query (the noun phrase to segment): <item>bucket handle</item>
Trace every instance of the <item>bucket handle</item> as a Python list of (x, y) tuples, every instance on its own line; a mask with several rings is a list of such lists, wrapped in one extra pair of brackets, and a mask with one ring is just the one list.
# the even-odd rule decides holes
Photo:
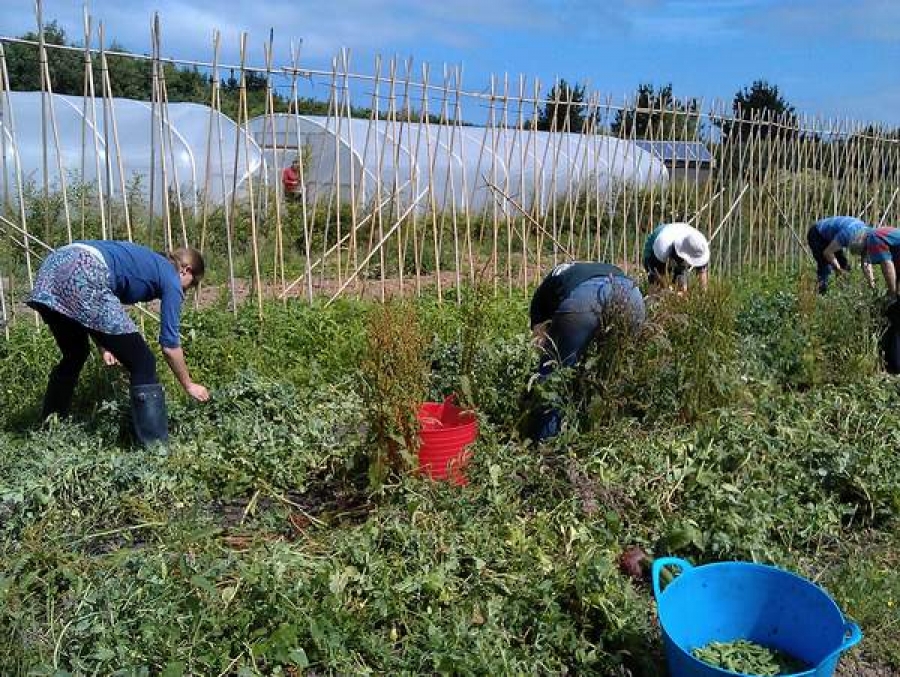
[(652, 565), (651, 574), (654, 597), (658, 599), (662, 593), (660, 585), (660, 578), (663, 568), (667, 566), (674, 566), (679, 568), (684, 572), (693, 568), (689, 562), (681, 558), (673, 557), (661, 557), (655, 559)]
[(852, 621), (845, 622), (844, 634), (844, 638), (841, 645), (824, 659), (820, 665), (835, 658), (860, 642), (863, 638), (863, 634), (858, 624)]

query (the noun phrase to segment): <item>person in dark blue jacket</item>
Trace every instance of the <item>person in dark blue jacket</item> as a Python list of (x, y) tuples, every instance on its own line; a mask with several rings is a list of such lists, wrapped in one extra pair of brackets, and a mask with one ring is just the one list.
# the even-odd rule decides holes
[[(620, 269), (614, 265), (596, 262), (575, 262), (558, 265), (546, 276), (533, 295), (530, 307), (530, 324), (541, 352), (537, 378), (544, 379), (557, 367), (572, 367), (580, 360), (599, 333), (622, 315), (627, 321), (626, 327), (636, 332), (643, 325), (646, 315), (644, 299), (637, 284)], [(528, 434), (537, 442), (557, 435), (561, 425), (561, 413), (553, 408), (545, 408), (535, 414), (538, 420), (530, 422)]]
[(208, 401), (209, 395), (205, 387), (192, 381), (180, 345), (180, 318), (185, 291), (199, 283), (206, 269), (200, 252), (190, 248), (180, 248), (163, 255), (131, 242), (99, 240), (74, 242), (51, 253), (42, 264), (27, 303), (38, 312), (51, 331), (62, 354), (62, 359), (51, 371), (43, 404), (43, 417), (68, 415), (79, 375), (89, 353), (89, 337), (97, 344), (107, 365), (119, 363), (129, 371), (132, 419), (137, 440), (144, 445), (168, 440), (168, 429), (164, 391), (157, 378), (155, 357), (123, 305), (160, 299), (160, 325), (159, 341), (165, 359), (181, 385), (190, 396), (199, 401)]

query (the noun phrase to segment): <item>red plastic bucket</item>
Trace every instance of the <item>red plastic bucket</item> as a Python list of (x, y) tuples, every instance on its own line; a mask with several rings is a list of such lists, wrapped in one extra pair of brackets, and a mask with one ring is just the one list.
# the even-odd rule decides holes
[(451, 395), (442, 403), (427, 402), (422, 404), (418, 412), (420, 445), (418, 456), (420, 471), (437, 480), (449, 480), (457, 485), (466, 485), (465, 467), (472, 453), (465, 448), (476, 440), (478, 433), (477, 420), (473, 411), (462, 409), (453, 404)]

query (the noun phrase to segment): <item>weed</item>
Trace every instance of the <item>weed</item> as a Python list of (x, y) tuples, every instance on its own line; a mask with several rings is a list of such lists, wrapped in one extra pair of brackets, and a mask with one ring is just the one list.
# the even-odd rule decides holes
[(415, 309), (407, 303), (393, 302), (375, 308), (368, 319), (366, 348), (360, 366), (371, 448), (368, 473), (371, 487), (380, 489), (391, 472), (408, 472), (415, 467), (415, 454), (418, 449), (418, 425), (417, 412), (426, 395), (428, 378), (428, 365), (425, 359), (425, 336), (420, 328)]

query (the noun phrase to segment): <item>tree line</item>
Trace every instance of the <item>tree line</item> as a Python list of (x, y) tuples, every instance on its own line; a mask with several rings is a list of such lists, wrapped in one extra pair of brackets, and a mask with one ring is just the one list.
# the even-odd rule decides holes
[[(146, 101), (153, 99), (153, 61), (133, 56), (121, 45), (114, 41), (108, 49), (121, 54), (107, 54), (108, 79), (112, 96)], [(181, 67), (165, 62), (159, 75), (164, 82), (166, 99), (170, 102), (210, 103), (214, 81), (210, 74), (195, 67)], [(46, 50), (51, 92), (58, 94), (81, 96), (85, 95), (86, 65), (83, 50), (55, 49), (51, 47)], [(38, 91), (43, 89), (38, 45), (11, 42), (4, 45), (10, 88), (14, 91)], [(248, 119), (267, 112), (268, 78), (263, 72), (244, 70), (244, 84)], [(292, 97), (286, 96), (273, 87), (272, 96), (273, 112), (312, 115), (328, 115), (330, 102), (299, 96), (295, 108)], [(222, 112), (233, 119), (239, 119), (240, 85), (239, 73), (227, 68), (227, 75), (218, 81)], [(44, 40), (47, 45), (77, 47), (68, 41), (65, 31), (55, 20), (44, 26)], [(102, 76), (100, 59), (95, 53), (92, 57), (91, 70), (95, 93), (101, 96)], [(350, 116), (367, 119), (374, 116), (371, 108), (350, 106)], [(40, 36), (33, 31), (18, 37), (36, 43)], [(411, 121), (421, 121), (421, 114), (412, 110), (408, 116)], [(389, 113), (379, 110), (375, 117), (386, 119)], [(440, 122), (440, 116), (428, 115), (429, 122)]]
[[(699, 101), (692, 98), (680, 99), (675, 96), (672, 83), (657, 87), (648, 83), (639, 85), (630, 105), (619, 108), (607, 123), (608, 131), (624, 138), (647, 139), (694, 139), (698, 136), (700, 121)], [(795, 109), (784, 97), (777, 86), (762, 80), (758, 80), (736, 92), (732, 104), (733, 119), (712, 120), (726, 138), (735, 135), (745, 138), (761, 129), (757, 122), (766, 118), (774, 123), (764, 127), (762, 134), (775, 134), (777, 129), (796, 126), (797, 118)], [(548, 131), (552, 130), (582, 133), (588, 123), (588, 107), (585, 101), (585, 88), (577, 84), (570, 85), (566, 80), (560, 80), (549, 92), (537, 120), (536, 129)]]

